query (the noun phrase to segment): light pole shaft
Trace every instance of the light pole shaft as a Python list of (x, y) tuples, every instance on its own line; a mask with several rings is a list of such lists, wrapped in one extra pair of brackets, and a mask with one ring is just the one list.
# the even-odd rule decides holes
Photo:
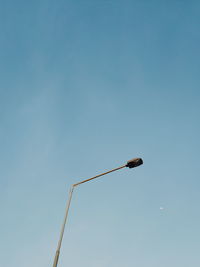
[(87, 182), (100, 177), (102, 176), (118, 170), (123, 168), (127, 166), (125, 165), (119, 167), (106, 172), (100, 174), (88, 179), (86, 179), (77, 183), (72, 185), (70, 191), (69, 190), (69, 195), (66, 208), (64, 220), (61, 230), (57, 248), (54, 260), (53, 267), (57, 267), (58, 262), (60, 253), (60, 250), (64, 233), (65, 227), (67, 220), (69, 210), (71, 202), (73, 191), (75, 187), (79, 185)]
[(60, 236), (58, 243), (58, 244), (54, 260), (53, 267), (57, 267), (60, 251), (61, 246), (64, 233), (66, 223), (67, 219), (70, 206), (73, 192), (74, 188), (74, 186), (72, 186), (69, 192), (69, 195), (67, 203), (65, 215), (63, 224), (61, 229)]

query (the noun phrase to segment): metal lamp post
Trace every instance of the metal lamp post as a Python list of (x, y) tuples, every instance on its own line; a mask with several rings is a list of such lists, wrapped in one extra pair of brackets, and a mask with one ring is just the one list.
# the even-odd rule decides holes
[(57, 248), (54, 260), (53, 267), (57, 267), (58, 262), (60, 253), (61, 246), (65, 228), (66, 223), (68, 215), (70, 205), (72, 197), (73, 192), (75, 187), (77, 187), (77, 186), (90, 181), (94, 179), (98, 178), (102, 176), (118, 170), (126, 167), (131, 168), (137, 167), (143, 164), (143, 160), (140, 158), (136, 158), (129, 160), (126, 164), (119, 167), (106, 172), (100, 174), (88, 179), (86, 179), (72, 185), (71, 186), (69, 193), (69, 195), (66, 208), (64, 220), (61, 230)]

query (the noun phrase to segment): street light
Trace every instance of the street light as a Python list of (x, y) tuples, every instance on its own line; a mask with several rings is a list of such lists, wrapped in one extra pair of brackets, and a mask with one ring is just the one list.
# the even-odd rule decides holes
[(57, 267), (60, 251), (61, 246), (64, 232), (65, 227), (68, 215), (68, 213), (71, 201), (74, 188), (77, 186), (92, 180), (100, 177), (107, 174), (118, 170), (126, 167), (131, 168), (137, 167), (143, 164), (143, 160), (140, 158), (135, 158), (130, 160), (126, 163), (126, 164), (119, 167), (106, 172), (100, 174), (88, 179), (86, 179), (72, 185), (71, 186), (67, 203), (65, 215), (63, 224), (61, 230), (60, 236), (54, 260), (53, 267)]

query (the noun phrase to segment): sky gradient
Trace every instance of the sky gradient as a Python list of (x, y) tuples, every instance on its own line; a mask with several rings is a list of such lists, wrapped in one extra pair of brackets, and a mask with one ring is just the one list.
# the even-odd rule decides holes
[(200, 106), (199, 72), (200, 68), (200, 1), (104, 1), (54, 1), (37, 0), (33, 1), (0, 1), (0, 145), (1, 149), (0, 200), (1, 215), (0, 240), (0, 266), (9, 267), (47, 267), (52, 266), (69, 190), (71, 184), (99, 173), (120, 166), (133, 157), (143, 157), (144, 165), (136, 169), (124, 169), (98, 180), (81, 186), (75, 190), (61, 252), (59, 266), (83, 267), (134, 267), (178, 267), (199, 266), (200, 230), (199, 194)]

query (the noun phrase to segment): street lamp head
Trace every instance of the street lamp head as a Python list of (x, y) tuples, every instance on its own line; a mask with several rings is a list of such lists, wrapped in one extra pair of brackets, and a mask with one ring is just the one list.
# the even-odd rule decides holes
[(126, 167), (132, 168), (137, 167), (143, 164), (143, 160), (140, 158), (135, 158), (130, 160), (129, 160), (126, 165)]

